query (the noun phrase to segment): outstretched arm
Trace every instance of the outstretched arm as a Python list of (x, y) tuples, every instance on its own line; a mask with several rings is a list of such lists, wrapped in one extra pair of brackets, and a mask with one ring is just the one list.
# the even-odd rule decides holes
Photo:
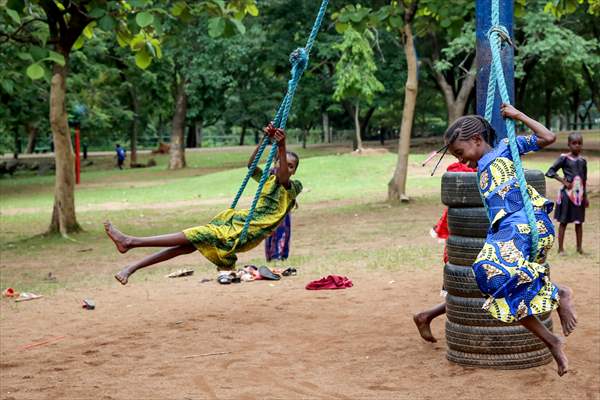
[(276, 129), (274, 132), (273, 137), (278, 143), (278, 152), (279, 168), (277, 168), (277, 181), (286, 188), (289, 188), (289, 184), (290, 172), (288, 167), (287, 158), (287, 154), (285, 138), (285, 131), (281, 129)]
[(537, 144), (541, 149), (555, 142), (556, 138), (555, 134), (539, 122), (531, 118), (511, 105), (506, 103), (501, 105), (501, 113), (504, 118), (511, 118), (511, 119), (523, 122), (528, 128), (532, 130), (537, 138)]

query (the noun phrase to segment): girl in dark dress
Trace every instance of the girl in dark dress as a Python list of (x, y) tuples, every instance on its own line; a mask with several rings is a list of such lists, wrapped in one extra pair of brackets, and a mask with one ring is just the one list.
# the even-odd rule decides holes
[[(547, 177), (554, 178), (563, 184), (558, 197), (554, 217), (559, 223), (558, 237), (559, 245), (558, 253), (564, 253), (564, 239), (566, 228), (568, 223), (575, 223), (577, 252), (582, 254), (582, 225), (585, 219), (585, 209), (588, 205), (588, 202), (585, 189), (587, 178), (587, 161), (580, 155), (582, 148), (583, 142), (581, 133), (575, 132), (569, 135), (568, 140), (569, 153), (563, 154), (559, 157), (549, 169), (546, 174)], [(559, 176), (557, 172), (562, 169), (564, 177)]]

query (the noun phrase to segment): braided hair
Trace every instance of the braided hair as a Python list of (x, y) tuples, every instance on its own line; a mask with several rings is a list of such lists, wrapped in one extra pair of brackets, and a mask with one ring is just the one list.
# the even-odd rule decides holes
[(494, 130), (486, 119), (477, 115), (468, 115), (460, 117), (453, 122), (446, 131), (444, 135), (444, 139), (447, 146), (452, 145), (456, 140), (465, 141), (469, 140), (479, 134), (489, 145), (494, 146), (496, 139), (496, 134)]

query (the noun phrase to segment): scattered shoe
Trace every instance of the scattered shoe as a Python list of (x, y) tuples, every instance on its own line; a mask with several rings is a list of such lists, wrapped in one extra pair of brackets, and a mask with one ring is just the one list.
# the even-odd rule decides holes
[(258, 269), (258, 273), (259, 273), (262, 279), (269, 280), (280, 280), (281, 276), (276, 274), (267, 267), (265, 266), (260, 266)]
[(181, 269), (167, 275), (168, 278), (172, 278), (188, 276), (193, 275), (194, 271), (195, 270), (189, 269)]
[(283, 271), (282, 274), (284, 276), (296, 276), (297, 274), (297, 269), (292, 267), (289, 267)]

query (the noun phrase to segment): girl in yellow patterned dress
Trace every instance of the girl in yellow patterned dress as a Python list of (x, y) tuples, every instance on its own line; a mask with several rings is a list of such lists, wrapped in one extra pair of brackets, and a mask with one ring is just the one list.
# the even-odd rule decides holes
[[(557, 363), (559, 376), (567, 372), (568, 362), (563, 349), (566, 340), (550, 331), (535, 317), (556, 309), (560, 317), (563, 332), (566, 337), (574, 330), (577, 322), (572, 303), (572, 291), (568, 287), (555, 285), (549, 280), (544, 262), (547, 254), (554, 241), (554, 227), (548, 215), (554, 205), (544, 198), (532, 187), (528, 185), (528, 190), (535, 212), (539, 236), (535, 261), (528, 261), (531, 245), (531, 234), (507, 138), (492, 147), (495, 142), (495, 131), (484, 118), (477, 116), (465, 116), (456, 120), (447, 130), (444, 136), (448, 151), (464, 163), (477, 163), (480, 190), (491, 222), (486, 241), (473, 266), (474, 274), (480, 289), (487, 298), (483, 308), (495, 318), (507, 323), (518, 321), (546, 344)], [(517, 146), (520, 154), (536, 151), (554, 142), (556, 136), (540, 123), (530, 118), (510, 105), (505, 104), (500, 107), (503, 117), (523, 122), (535, 135), (517, 137)]]
[[(225, 283), (235, 265), (237, 258), (236, 253), (248, 251), (255, 247), (275, 230), (294, 205), (296, 198), (302, 189), (301, 182), (289, 179), (296, 171), (299, 161), (298, 155), (286, 151), (285, 136), (284, 131), (269, 125), (265, 130), (266, 135), (278, 141), (278, 158), (279, 166), (276, 173), (268, 178), (259, 197), (253, 218), (249, 225), (246, 238), (240, 242), (240, 236), (248, 215), (248, 210), (227, 209), (217, 215), (206, 225), (186, 229), (181, 232), (149, 237), (137, 237), (124, 234), (108, 221), (104, 223), (106, 233), (114, 242), (119, 252), (124, 253), (133, 248), (140, 247), (163, 247), (166, 248), (137, 262), (126, 267), (114, 276), (123, 285), (128, 283), (128, 278), (137, 270), (184, 254), (188, 254), (198, 250), (220, 269), (219, 282)], [(258, 167), (252, 176), (256, 180), (260, 180), (262, 172)], [(258, 151), (258, 146), (247, 163), (251, 165)]]

